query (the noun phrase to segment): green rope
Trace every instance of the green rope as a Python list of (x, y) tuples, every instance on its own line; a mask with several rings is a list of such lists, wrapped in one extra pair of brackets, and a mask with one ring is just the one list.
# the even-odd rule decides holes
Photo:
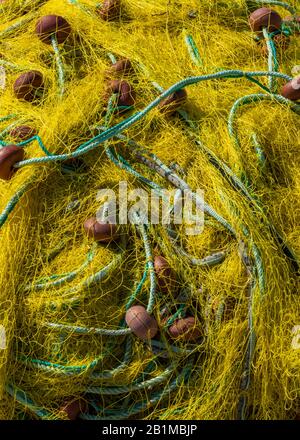
[[(223, 71), (212, 74), (193, 77), (189, 77), (178, 82), (165, 91), (142, 110), (131, 116), (121, 122), (110, 128), (81, 145), (74, 152), (60, 155), (53, 155), (50, 157), (43, 157), (33, 158), (22, 161), (15, 165), (16, 168), (20, 168), (24, 166), (49, 162), (62, 161), (72, 158), (78, 157), (89, 152), (96, 148), (102, 143), (123, 131), (139, 121), (143, 118), (164, 99), (174, 92), (193, 84), (208, 80), (213, 80), (225, 78), (229, 79), (240, 78), (245, 78), (255, 76), (273, 76), (279, 78), (285, 79), (288, 81), (293, 79), (287, 75), (277, 72), (245, 72), (238, 70), (229, 70), (227, 71)], [(282, 97), (281, 97), (285, 103), (291, 104), (291, 102)], [(299, 106), (293, 106), (295, 110), (299, 108)]]
[[(94, 244), (92, 248), (88, 253), (86, 260), (79, 268), (74, 271), (69, 272), (68, 274), (58, 275), (51, 275), (48, 279), (43, 279), (43, 282), (39, 281), (33, 285), (28, 285), (25, 287), (25, 291), (30, 290), (44, 290), (62, 285), (73, 280), (78, 275), (92, 262), (95, 256), (96, 251), (97, 247), (97, 244)], [(59, 278), (61, 279), (51, 282), (47, 281), (52, 278)]]
[(4, 30), (0, 32), (0, 38), (4, 38), (9, 35), (14, 31), (22, 29), (22, 27), (26, 25), (34, 18), (34, 14), (31, 14), (26, 17), (15, 23)]
[(255, 149), (256, 155), (257, 156), (259, 165), (261, 170), (264, 171), (266, 167), (266, 157), (262, 148), (255, 133), (254, 132), (251, 136), (252, 143)]
[(117, 61), (116, 57), (111, 53), (109, 53), (107, 54), (112, 64), (115, 64)]
[(30, 181), (24, 184), (14, 195), (10, 200), (0, 215), (0, 228), (4, 225), (9, 216), (13, 211), (16, 206), (20, 200), (31, 186), (32, 184), (32, 179), (30, 179)]
[(175, 370), (176, 366), (172, 366), (166, 368), (160, 375), (145, 381), (142, 381), (138, 383), (134, 383), (129, 385), (116, 387), (88, 387), (83, 390), (87, 393), (105, 395), (117, 395), (126, 393), (130, 393), (136, 391), (146, 389), (149, 387), (153, 387), (161, 384), (165, 382)]
[(237, 116), (237, 112), (242, 106), (258, 102), (265, 101), (269, 101), (285, 105), (297, 112), (300, 110), (300, 106), (294, 104), (289, 100), (280, 95), (274, 94), (272, 95), (268, 94), (252, 94), (241, 97), (237, 100), (231, 108), (228, 120), (228, 128), (229, 134), (232, 139), (235, 146), (237, 150), (241, 150), (241, 144), (237, 133), (236, 124), (235, 120)]
[(79, 326), (66, 325), (57, 323), (50, 323), (46, 322), (42, 324), (42, 325), (48, 328), (65, 332), (77, 334), (82, 334), (86, 335), (87, 334), (91, 334), (99, 336), (123, 336), (128, 334), (132, 332), (129, 328), (123, 329), (112, 330), (92, 327), (88, 328)]
[(141, 403), (136, 403), (133, 406), (126, 409), (122, 408), (118, 410), (105, 410), (104, 408), (100, 410), (100, 414), (95, 416), (88, 414), (82, 414), (78, 417), (85, 420), (115, 420), (126, 419), (138, 413), (147, 409), (153, 405), (160, 402), (163, 398), (169, 396), (172, 391), (181, 386), (187, 381), (191, 372), (191, 364), (189, 363), (178, 376), (176, 379), (171, 382), (169, 386), (165, 387), (162, 391), (158, 391), (153, 393), (149, 400), (142, 401)]
[[(266, 28), (263, 28), (263, 36), (264, 36), (267, 47), (268, 53), (268, 68), (270, 72), (274, 71), (278, 71), (279, 65), (277, 60), (276, 47)], [(269, 86), (271, 93), (276, 93), (277, 88), (277, 84), (275, 78), (271, 76), (271, 77), (268, 78)]]
[(184, 40), (187, 46), (189, 54), (194, 64), (198, 67), (203, 67), (203, 62), (200, 56), (198, 49), (194, 40), (192, 36), (185, 33), (184, 38)]
[(148, 261), (145, 266), (145, 269), (142, 278), (139, 283), (135, 290), (130, 297), (126, 304), (126, 308), (125, 306), (126, 311), (131, 307), (134, 302), (135, 302), (136, 298), (142, 289), (143, 286), (148, 276)]
[(60, 98), (64, 95), (65, 89), (65, 77), (63, 65), (61, 58), (59, 49), (56, 37), (57, 36), (53, 35), (51, 37), (51, 42), (55, 55), (56, 62), (58, 75), (59, 91)]
[(285, 2), (274, 0), (251, 0), (251, 2), (255, 2), (254, 3), (266, 5), (267, 4), (277, 6), (284, 8), (289, 11), (292, 15), (296, 15), (296, 13), (297, 13), (295, 9), (287, 3)]
[(117, 367), (111, 370), (107, 370), (100, 373), (93, 370), (98, 366), (99, 362), (103, 359), (103, 355), (95, 359), (89, 363), (84, 365), (78, 366), (67, 365), (57, 364), (52, 362), (35, 359), (30, 358), (26, 356), (19, 356), (18, 360), (27, 366), (44, 371), (50, 373), (54, 375), (65, 376), (75, 376), (80, 375), (85, 372), (89, 374), (90, 379), (95, 380), (102, 380), (109, 379), (113, 377), (127, 366), (131, 358), (132, 352), (132, 340), (127, 338), (124, 358), (121, 364)]
[(9, 385), (6, 385), (6, 390), (9, 395), (15, 399), (15, 400), (26, 408), (33, 412), (38, 417), (43, 419), (47, 419), (51, 418), (51, 414), (47, 411), (36, 404), (28, 397), (24, 391), (11, 384), (7, 384)]

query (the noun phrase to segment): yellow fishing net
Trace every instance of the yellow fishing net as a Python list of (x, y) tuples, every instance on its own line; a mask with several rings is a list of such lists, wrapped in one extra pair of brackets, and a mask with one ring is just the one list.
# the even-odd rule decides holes
[[(287, 47), (278, 46), (274, 54), (273, 34), (267, 33), (257, 41), (247, 22), (250, 14), (261, 6), (271, 8), (283, 18), (300, 12), (298, 0), (287, 3), (238, 0), (121, 0), (111, 21), (101, 18), (101, 4), (91, 0), (5, 1), (0, 3), (1, 150), (12, 144), (24, 147), (25, 158), (10, 180), (0, 182), (0, 314), (1, 336), (0, 361), (0, 419), (62, 419), (78, 417), (85, 419), (120, 419), (129, 417), (155, 419), (294, 419), (300, 411), (300, 350), (299, 345), (300, 306), (298, 284), (300, 158), (299, 105), (281, 96), (281, 87), (300, 72), (300, 31), (296, 20), (286, 22), (279, 31), (290, 41)], [(204, 227), (200, 234), (186, 234), (185, 225), (120, 225), (118, 240), (105, 244), (89, 239), (82, 225), (100, 209), (102, 201), (97, 196), (99, 190), (109, 189), (118, 194), (120, 182), (126, 182), (128, 191), (141, 188), (150, 193), (151, 188), (202, 190), (205, 204)], [(72, 28), (65, 42), (48, 44), (37, 37), (36, 24), (41, 17), (53, 14), (63, 17)], [(126, 311), (135, 304), (146, 307), (160, 329), (153, 338), (139, 338), (125, 322)], [(14, 83), (23, 72), (39, 71), (45, 80), (42, 94), (35, 103), (17, 98)], [(140, 113), (172, 85), (191, 77), (200, 77), (180, 84), (176, 90), (185, 89), (188, 95), (175, 112), (161, 112), (159, 102)], [(107, 82), (118, 79), (130, 84), (135, 95), (134, 105), (116, 111), (107, 91)], [(153, 277), (153, 258), (164, 255), (177, 279), (170, 288), (161, 289)], [(189, 317), (195, 318), (198, 334), (191, 339), (169, 335), (172, 324)], [(37, 132), (29, 141), (15, 140), (12, 129), (26, 124)], [(132, 70), (112, 74), (111, 64), (125, 58), (131, 60)], [(79, 160), (63, 164), (77, 150)], [(123, 120), (127, 125), (108, 131)]]

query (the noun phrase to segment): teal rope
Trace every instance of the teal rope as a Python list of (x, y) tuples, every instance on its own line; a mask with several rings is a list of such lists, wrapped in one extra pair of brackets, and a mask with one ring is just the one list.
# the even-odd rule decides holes
[[(155, 170), (158, 171), (159, 169), (163, 172), (160, 173), (161, 176), (166, 178), (172, 182), (175, 186), (182, 190), (186, 189), (190, 189), (186, 182), (176, 175), (173, 171), (160, 161), (156, 155), (147, 152), (148, 155), (152, 157), (156, 165)], [(234, 235), (234, 231), (227, 221), (214, 211), (212, 207), (205, 202), (204, 203), (204, 209), (207, 213), (213, 217), (228, 230)], [(129, 139), (125, 136), (118, 134), (120, 135), (114, 135), (118, 138), (126, 141), (128, 145), (135, 147), (141, 148), (137, 143)], [(147, 159), (139, 154), (139, 158), (143, 160), (147, 160)], [(152, 182), (148, 184), (153, 187)]]
[(83, 5), (78, 2), (78, 0), (67, 0), (70, 4), (75, 6), (79, 8), (82, 11), (91, 16), (93, 16), (92, 12), (90, 11), (86, 5)]
[[(154, 372), (157, 368), (157, 365), (155, 360), (151, 360), (145, 368), (138, 376), (136, 381), (134, 382), (137, 382), (145, 380), (145, 377), (150, 374)], [(122, 405), (122, 409), (127, 409), (130, 404), (130, 398), (131, 398), (130, 394), (127, 394), (126, 398), (123, 401)], [(98, 413), (102, 410), (98, 407), (97, 412)]]
[(81, 282), (78, 285), (71, 288), (67, 291), (68, 294), (80, 291), (80, 290), (89, 288), (95, 284), (97, 284), (107, 277), (111, 272), (113, 270), (121, 264), (122, 260), (122, 254), (120, 254), (115, 257), (114, 257), (112, 261), (103, 268), (102, 268), (97, 272)]
[[(0, 123), (18, 117), (18, 115), (16, 114), (11, 114), (0, 118)], [(5, 146), (7, 145), (5, 141), (0, 140), (0, 149)], [(0, 135), (1, 138), (3, 135), (3, 133), (6, 133), (8, 130), (9, 129), (5, 129)], [(13, 127), (17, 122), (15, 123), (10, 125), (9, 127)]]
[[(30, 138), (15, 145), (17, 145), (21, 147), (26, 146), (36, 140), (38, 142), (39, 146), (44, 153), (48, 156), (52, 156), (52, 153), (48, 151), (39, 135), (35, 135)], [(17, 123), (12, 124), (3, 131), (0, 135), (0, 137), (4, 134), (14, 126), (19, 124), (19, 122), (15, 122)], [(11, 143), (3, 142), (5, 141), (0, 141), (0, 143), (3, 147), (8, 145)]]
[(58, 75), (59, 91), (59, 95), (62, 97), (64, 95), (65, 87), (65, 77), (63, 65), (61, 58), (56, 36), (54, 35), (51, 36), (51, 41), (52, 45), (55, 55), (56, 62)]
[[(195, 139), (195, 143), (200, 146), (210, 159), (212, 164), (221, 172), (221, 174), (226, 176), (234, 189), (240, 191), (252, 203), (265, 217), (265, 214), (262, 208), (258, 202), (256, 198), (249, 193), (247, 189), (242, 182), (232, 171), (227, 165), (215, 156), (216, 155), (212, 152), (199, 141)], [(295, 266), (298, 265), (297, 258), (295, 254), (284, 241), (283, 239), (274, 226), (266, 219), (267, 223), (273, 235), (280, 244), (286, 256), (294, 262)], [(256, 149), (258, 149), (260, 145), (256, 145)], [(252, 135), (252, 141), (254, 137), (257, 135)], [(265, 156), (259, 156), (263, 158)]]
[(225, 308), (225, 302), (226, 301), (222, 300), (221, 301), (217, 308), (215, 320), (218, 324), (220, 324)]
[(244, 362), (244, 368), (241, 377), (240, 387), (241, 391), (241, 395), (238, 404), (237, 411), (239, 419), (244, 420), (246, 417), (247, 391), (249, 390), (251, 382), (251, 368), (254, 356), (254, 352), (256, 343), (256, 336), (254, 328), (254, 293), (256, 286), (255, 273), (252, 266), (251, 262), (247, 254), (245, 247), (242, 246), (241, 251), (241, 256), (250, 277), (249, 293), (248, 306), (248, 328), (249, 332), (246, 351), (246, 354)]
[(266, 284), (265, 271), (260, 251), (256, 244), (252, 242), (252, 239), (251, 239), (249, 230), (244, 226), (242, 226), (242, 228), (243, 232), (247, 239), (249, 239), (251, 243), (250, 249), (254, 259), (254, 265), (258, 279), (259, 288), (261, 297), (263, 297), (265, 293)]
[(8, 61), (1, 59), (0, 60), (0, 66), (1, 66), (12, 69), (12, 70), (22, 72), (20, 71), (29, 70), (29, 67), (24, 66), (20, 66), (14, 63), (12, 63)]
[(111, 53), (109, 53), (107, 54), (112, 64), (115, 64), (117, 61), (116, 57)]
[(185, 310), (187, 306), (184, 304), (180, 304), (177, 311), (170, 317), (164, 325), (165, 330), (166, 329), (170, 327), (176, 320), (185, 316)]
[[(130, 119), (130, 118), (129, 117), (129, 119)], [(126, 121), (125, 120), (125, 122), (126, 122)], [(127, 121), (127, 123), (128, 123), (128, 122)], [(123, 125), (123, 127), (124, 127), (124, 126)]]
[[(150, 165), (157, 172), (163, 177), (170, 181), (174, 186), (182, 190), (190, 190), (197, 204), (202, 202), (205, 212), (206, 212), (213, 217), (234, 235), (234, 231), (225, 219), (220, 216), (213, 208), (204, 201), (200, 201), (199, 197), (196, 194), (192, 193), (191, 189), (186, 182), (177, 175), (168, 167), (162, 162), (161, 162), (159, 158), (153, 154), (147, 152), (148, 155), (153, 159), (153, 163), (139, 153), (137, 156), (141, 162), (145, 163), (148, 167)], [(131, 145), (137, 145), (133, 141), (129, 141), (128, 144)], [(120, 134), (115, 137), (121, 138)]]
[(234, 189), (238, 189), (242, 194), (254, 203), (257, 203), (256, 199), (252, 196), (247, 188), (243, 183), (227, 164), (220, 159), (208, 148), (202, 144), (199, 140), (195, 140), (195, 144), (206, 154), (211, 164), (221, 173), (223, 177), (225, 177)]
[[(12, 123), (5, 128), (0, 134), (0, 138), (2, 138), (12, 129), (19, 124), (19, 121), (16, 121)], [(5, 146), (7, 145), (7, 143), (1, 140), (0, 141), (0, 145)]]
[(52, 156), (53, 154), (50, 152), (48, 150), (45, 146), (42, 140), (39, 135), (35, 135), (30, 138), (30, 139), (23, 141), (18, 144), (20, 146), (26, 146), (26, 145), (31, 143), (36, 140), (37, 141), (39, 146), (44, 153), (48, 156)]
[(249, 332), (245, 359), (243, 372), (241, 378), (240, 388), (242, 393), (239, 400), (237, 409), (238, 417), (239, 419), (244, 420), (246, 416), (247, 395), (244, 393), (249, 390), (251, 382), (251, 366), (253, 361), (256, 342), (256, 336), (254, 328), (254, 318), (253, 316), (254, 298), (255, 282), (256, 281), (252, 280), (250, 286), (250, 292), (248, 304), (248, 328)]

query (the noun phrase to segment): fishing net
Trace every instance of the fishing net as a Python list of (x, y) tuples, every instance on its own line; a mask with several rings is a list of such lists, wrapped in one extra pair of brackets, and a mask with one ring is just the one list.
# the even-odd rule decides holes
[[(293, 92), (297, 93), (300, 47), (299, 2), (292, 0), (287, 4), (278, 1), (212, 0), (127, 0), (98, 3), (91, 0), (1, 1), (0, 51), (1, 153), (25, 155), (13, 163), (14, 174), (0, 181), (0, 301), (1, 346), (0, 351), (0, 419), (133, 419), (294, 419), (300, 411), (299, 303), (298, 282), (300, 159), (299, 104), (281, 91), (294, 80)], [(188, 220), (178, 225), (170, 208), (170, 222), (153, 224), (136, 209), (131, 212), (136, 221), (118, 225), (114, 240), (92, 240), (92, 229), (82, 226), (105, 206), (104, 189), (117, 195), (116, 213), (125, 196), (118, 197), (121, 186), (127, 190), (159, 197), (161, 205), (166, 190), (176, 190), (175, 199), (190, 193), (194, 205), (202, 205), (204, 222), (201, 233), (187, 234)], [(248, 21), (250, 14), (262, 7), (270, 8), (284, 19), (274, 30), (268, 22), (257, 34), (251, 31)], [(38, 20), (55, 14), (66, 21), (56, 21), (57, 31), (48, 35)], [(128, 317), (137, 305), (144, 319), (144, 335), (138, 332)], [(128, 200), (128, 209), (134, 206), (133, 200)]]

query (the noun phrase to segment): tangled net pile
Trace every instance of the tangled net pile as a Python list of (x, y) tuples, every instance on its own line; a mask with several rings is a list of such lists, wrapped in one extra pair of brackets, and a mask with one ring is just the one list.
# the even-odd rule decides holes
[[(92, 0), (7, 0), (0, 3), (1, 128), (0, 168), (1, 180), (0, 323), (6, 334), (6, 345), (0, 349), (0, 419), (121, 419), (131, 417), (153, 419), (294, 419), (300, 416), (300, 350), (292, 344), (293, 330), (300, 324), (298, 284), (300, 157), (299, 81), (300, 27), (298, 0), (288, 2), (250, 0), (138, 0), (104, 1), (102, 5)], [(94, 218), (103, 200), (96, 200), (99, 189), (118, 190), (119, 182), (127, 182), (128, 190), (140, 188), (162, 195), (163, 189), (204, 190), (204, 228), (202, 234), (186, 235), (184, 225), (151, 225), (141, 221), (109, 229)], [(268, 19), (254, 34), (247, 23), (252, 13), (252, 29), (256, 26), (255, 10), (268, 7), (276, 12), (262, 14), (257, 20)], [(40, 19), (58, 15), (56, 32), (46, 34), (47, 23)], [(193, 201), (199, 205), (201, 197), (194, 192)]]

